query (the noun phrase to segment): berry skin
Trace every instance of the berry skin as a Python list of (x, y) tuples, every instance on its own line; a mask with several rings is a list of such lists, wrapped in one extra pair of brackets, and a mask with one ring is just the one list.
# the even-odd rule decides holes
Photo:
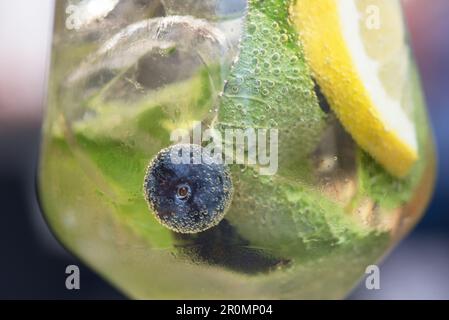
[[(162, 225), (178, 233), (198, 233), (217, 225), (223, 218), (231, 202), (233, 190), (231, 176), (228, 169), (225, 165), (216, 163), (206, 154), (202, 154), (203, 147), (193, 144), (179, 144), (161, 150), (150, 163), (147, 169), (144, 182), (144, 193), (150, 209), (154, 212), (155, 216)], [(184, 156), (184, 160), (180, 164), (179, 158), (172, 159), (173, 154), (181, 156), (182, 152), (190, 151), (188, 158)]]

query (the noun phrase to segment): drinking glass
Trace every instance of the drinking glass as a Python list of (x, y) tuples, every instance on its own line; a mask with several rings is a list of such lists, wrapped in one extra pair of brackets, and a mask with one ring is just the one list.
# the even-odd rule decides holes
[[(434, 149), (416, 68), (410, 50), (399, 1), (363, 0), (62, 0), (56, 1), (51, 66), (38, 181), (40, 199), (46, 219), (59, 240), (80, 259), (130, 298), (185, 299), (257, 299), (344, 298), (366, 271), (418, 222), (431, 195), (435, 172)], [(186, 154), (187, 162), (177, 163), (175, 157)], [(196, 164), (192, 156), (198, 153), (200, 161)]]

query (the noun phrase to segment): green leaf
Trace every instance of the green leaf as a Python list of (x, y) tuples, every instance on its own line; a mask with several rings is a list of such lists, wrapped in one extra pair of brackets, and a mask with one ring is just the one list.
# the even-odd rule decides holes
[(337, 246), (350, 244), (370, 234), (370, 230), (363, 227), (354, 219), (346, 214), (340, 206), (321, 195), (319, 191), (306, 186), (278, 176), (259, 176), (250, 167), (239, 173), (235, 167), (234, 174), (234, 197), (232, 205), (226, 217), (242, 236), (250, 241), (252, 245), (270, 250), (275, 254), (284, 258), (320, 256), (335, 249)]
[(218, 128), (222, 130), (237, 128), (262, 128), (279, 130), (279, 164), (280, 174), (296, 177), (300, 180), (307, 180), (310, 176), (310, 167), (309, 156), (316, 147), (326, 124), (327, 116), (320, 108), (314, 89), (314, 83), (311, 77), (311, 73), (298, 40), (298, 35), (288, 21), (288, 9), (291, 1), (269, 0), (249, 0), (248, 5), (248, 11), (243, 32), (238, 60), (234, 63), (220, 100), (218, 123)]

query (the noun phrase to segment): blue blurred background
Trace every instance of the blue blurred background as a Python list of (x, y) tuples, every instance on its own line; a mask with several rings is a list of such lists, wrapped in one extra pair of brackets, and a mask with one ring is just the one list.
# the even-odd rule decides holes
[[(0, 298), (114, 298), (119, 299), (123, 296), (63, 249), (50, 233), (41, 216), (35, 197), (34, 182), (39, 144), (40, 127), (44, 103), (46, 66), (50, 43), (51, 8), (52, 0), (31, 1), (27, 0), (0, 0)], [(433, 199), (424, 218), (413, 232), (393, 250), (381, 265), (381, 290), (367, 290), (363, 284), (354, 289), (349, 299), (449, 299), (449, 78), (449, 0), (403, 0), (413, 46), (420, 70), (438, 148), (438, 178)], [(81, 290), (69, 291), (65, 289), (65, 266), (76, 263), (81, 268)]]

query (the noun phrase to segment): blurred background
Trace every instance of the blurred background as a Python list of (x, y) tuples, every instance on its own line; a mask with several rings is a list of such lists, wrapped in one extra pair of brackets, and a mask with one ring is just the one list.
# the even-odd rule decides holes
[[(47, 69), (51, 40), (52, 0), (0, 0), (0, 298), (81, 299), (119, 299), (123, 296), (64, 249), (55, 239), (47, 227), (39, 210), (34, 188), (40, 136), (40, 129), (45, 100)], [(405, 12), (411, 35), (412, 45), (418, 62), (438, 150), (438, 173), (435, 194), (424, 218), (417, 227), (381, 264), (381, 290), (366, 290), (363, 284), (356, 288), (348, 298), (353, 299), (449, 299), (449, 125), (449, 50), (449, 0), (404, 0)], [(70, 264), (77, 264), (81, 270), (81, 290), (68, 291), (65, 287), (65, 267)]]

